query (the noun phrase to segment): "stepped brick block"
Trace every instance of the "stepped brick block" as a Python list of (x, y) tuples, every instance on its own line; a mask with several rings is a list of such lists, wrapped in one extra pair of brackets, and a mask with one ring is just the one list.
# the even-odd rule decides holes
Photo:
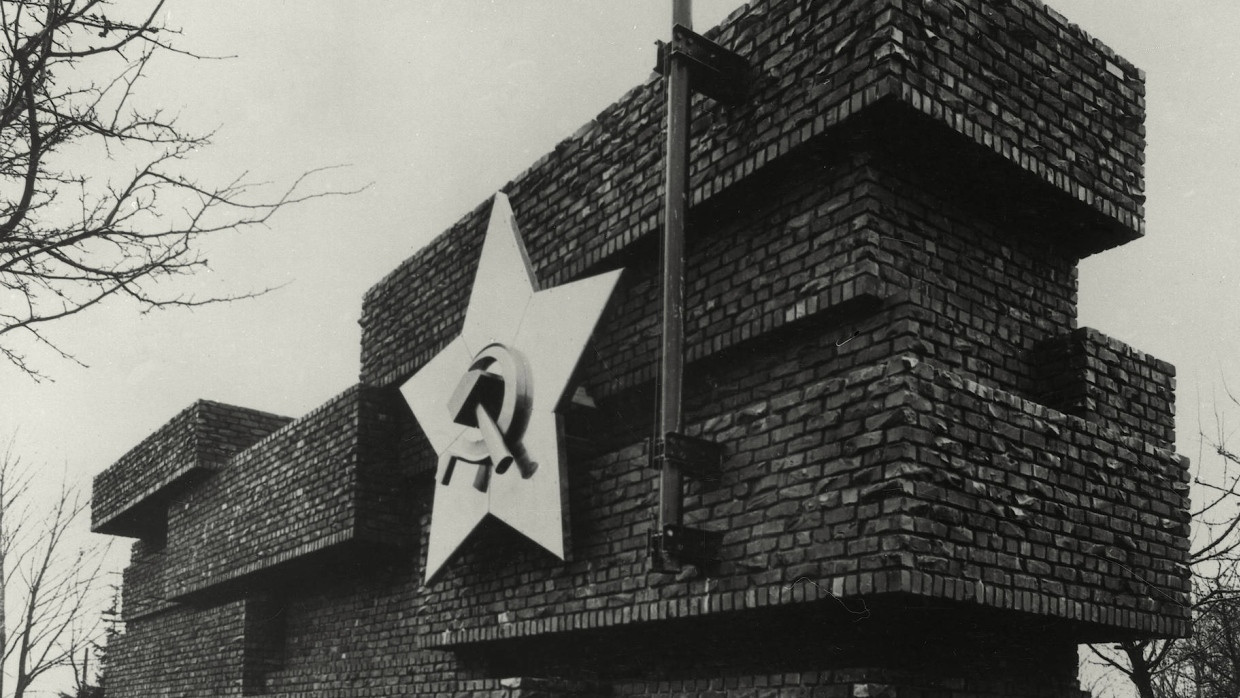
[(178, 487), (219, 469), (228, 458), (288, 423), (289, 418), (204, 400), (200, 400), (182, 412), (128, 453), (120, 461), (95, 477), (92, 503), (92, 528), (95, 532), (136, 537), (162, 529), (166, 501)]

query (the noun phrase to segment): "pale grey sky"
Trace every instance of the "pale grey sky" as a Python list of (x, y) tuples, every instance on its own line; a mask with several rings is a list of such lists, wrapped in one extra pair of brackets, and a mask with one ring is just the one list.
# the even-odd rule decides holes
[[(343, 189), (373, 182), (366, 192), (350, 197), (317, 201), (277, 215), (268, 229), (219, 238), (208, 249), (215, 271), (199, 282), (239, 290), (284, 284), (258, 300), (195, 310), (139, 315), (124, 301), (61, 323), (51, 334), (90, 367), (85, 369), (40, 353), (37, 364), (57, 380), (36, 385), (8, 366), (0, 366), (0, 435), (15, 430), (25, 456), (67, 469), (83, 483), (200, 396), (298, 417), (356, 381), (358, 370), (358, 317), (364, 290), (650, 73), (655, 57), (653, 42), (667, 34), (668, 2), (423, 0), (418, 2), (171, 1), (167, 19), (185, 30), (180, 44), (203, 54), (235, 55), (230, 61), (198, 61), (168, 56), (142, 89), (144, 98), (180, 110), (186, 123), (219, 130), (214, 147), (201, 153), (194, 170), (205, 178), (225, 179), (247, 169), (257, 179), (286, 184), (307, 168), (340, 163), (352, 164), (331, 174), (330, 183)], [(1208, 409), (1222, 377), (1240, 386), (1240, 133), (1236, 116), (1240, 102), (1240, 4), (1227, 0), (1053, 0), (1049, 4), (1148, 72), (1147, 238), (1086, 261), (1081, 268), (1080, 321), (1179, 366), (1180, 451), (1195, 457), (1198, 404)], [(741, 3), (735, 0), (697, 0), (694, 23), (705, 30)]]
[[(346, 189), (372, 183), (363, 194), (314, 202), (279, 213), (267, 229), (219, 238), (207, 247), (214, 271), (187, 287), (243, 289), (284, 286), (256, 300), (183, 312), (138, 313), (123, 300), (65, 322), (52, 331), (61, 345), (91, 367), (87, 370), (38, 352), (39, 363), (56, 381), (36, 385), (8, 366), (0, 366), (0, 427), (18, 430), (23, 451), (88, 479), (197, 397), (211, 398), (297, 417), (357, 381), (360, 298), (368, 287), (650, 73), (655, 57), (653, 42), (667, 33), (663, 3), (591, 3), (531, 2), (176, 2), (169, 2), (168, 22), (184, 29), (180, 45), (208, 55), (235, 55), (231, 60), (203, 62), (167, 55), (140, 95), (179, 111), (185, 124), (218, 131), (215, 144), (194, 162), (194, 172), (207, 179), (226, 180), (247, 169), (255, 179), (287, 185), (303, 171), (324, 165), (349, 164), (318, 183)], [(698, 25), (714, 24), (739, 2), (698, 2)]]

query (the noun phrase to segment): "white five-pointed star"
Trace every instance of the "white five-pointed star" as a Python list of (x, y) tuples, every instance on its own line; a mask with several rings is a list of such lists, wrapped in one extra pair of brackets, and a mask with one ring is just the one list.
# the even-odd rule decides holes
[[(548, 289), (540, 289), (506, 197), (501, 192), (494, 197), (489, 223), (461, 333), (402, 386), (401, 391), (440, 459), (427, 552), (426, 581), (430, 582), (483, 520), (492, 515), (563, 560), (567, 546), (566, 467), (558, 410), (572, 375), (621, 273), (617, 270)], [(447, 407), (456, 387), (481, 350), (498, 343), (524, 358), (528, 372), (529, 414), (519, 442), (508, 444), (522, 465), (492, 476), (484, 492), (471, 484), (475, 469), (492, 465), (456, 461), (456, 474), (445, 484), (445, 469), (451, 465), (453, 452), (479, 440), (478, 429), (457, 423)]]

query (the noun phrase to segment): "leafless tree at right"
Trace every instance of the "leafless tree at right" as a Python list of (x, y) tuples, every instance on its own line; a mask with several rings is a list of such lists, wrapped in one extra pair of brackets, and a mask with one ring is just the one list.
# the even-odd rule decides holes
[(1234, 424), (1229, 424), (1228, 415), (1240, 412), (1240, 399), (1224, 385), (1224, 396), (1217, 401), (1210, 429), (1199, 434), (1199, 451), (1194, 466), (1194, 492), (1197, 505), (1192, 513), (1193, 545), (1188, 560), (1192, 583), (1191, 608), (1195, 629), (1192, 638), (1125, 641), (1114, 645), (1090, 647), (1097, 662), (1123, 673), (1142, 698), (1234, 698), (1240, 695), (1240, 449), (1235, 448)]

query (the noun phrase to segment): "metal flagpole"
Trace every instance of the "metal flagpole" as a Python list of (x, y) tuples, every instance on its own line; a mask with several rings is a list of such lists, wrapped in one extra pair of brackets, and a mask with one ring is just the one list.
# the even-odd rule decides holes
[(696, 92), (723, 104), (738, 104), (745, 101), (750, 83), (748, 63), (743, 57), (699, 35), (691, 30), (691, 0), (673, 0), (673, 34), (671, 42), (661, 49), (658, 70), (665, 75), (666, 106), (665, 207), (662, 250), (663, 290), (658, 425), (652, 444), (652, 460), (660, 465), (658, 529), (652, 532), (651, 548), (656, 566), (666, 570), (668, 565), (689, 564), (705, 570), (715, 563), (722, 531), (691, 529), (682, 525), (683, 478), (687, 476), (707, 480), (718, 479), (723, 461), (723, 446), (708, 439), (683, 434), (682, 396), (685, 355), (684, 340), (684, 276), (686, 220), (690, 201), (689, 156), (692, 93)]
[[(666, 85), (667, 128), (665, 166), (665, 215), (662, 251), (663, 273), (662, 332), (659, 430), (655, 438), (662, 439), (667, 433), (681, 431), (684, 351), (684, 251), (685, 221), (688, 204), (690, 105), (689, 67), (684, 58), (673, 53), (668, 58)], [(678, 463), (664, 458), (660, 474), (659, 531), (681, 522), (682, 477)], [(691, 30), (691, 0), (673, 0), (673, 27), (680, 25)]]

